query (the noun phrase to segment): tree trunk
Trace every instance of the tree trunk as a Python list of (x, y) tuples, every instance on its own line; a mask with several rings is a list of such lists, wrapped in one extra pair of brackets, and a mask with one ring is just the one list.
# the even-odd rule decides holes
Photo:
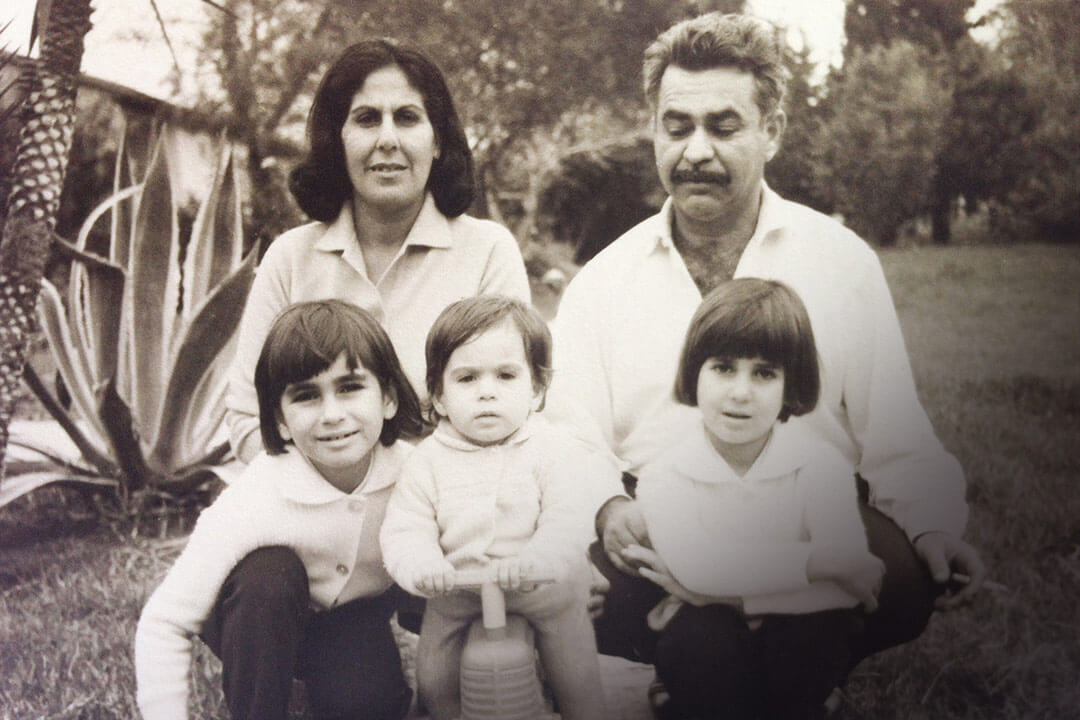
[(27, 65), (29, 91), (20, 110), (22, 128), (12, 171), (12, 183), (0, 245), (0, 475), (2, 479), (9, 425), (18, 396), (28, 347), (36, 327), (35, 309), (45, 264), (48, 258), (75, 124), (75, 101), (85, 36), (90, 28), (91, 0), (53, 0), (42, 34), (39, 59), (36, 65)]
[(932, 242), (936, 245), (948, 245), (951, 239), (951, 229), (950, 225), (952, 204), (951, 192), (947, 184), (939, 180), (935, 185), (931, 208)]

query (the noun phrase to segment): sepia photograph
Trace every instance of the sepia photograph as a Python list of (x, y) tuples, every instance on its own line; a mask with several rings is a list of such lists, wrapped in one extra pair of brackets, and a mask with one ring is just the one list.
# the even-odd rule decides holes
[(1070, 718), (1080, 704), (1080, 122), (1080, 3), (1065, 0), (8, 0), (0, 11), (0, 720), (685, 720)]

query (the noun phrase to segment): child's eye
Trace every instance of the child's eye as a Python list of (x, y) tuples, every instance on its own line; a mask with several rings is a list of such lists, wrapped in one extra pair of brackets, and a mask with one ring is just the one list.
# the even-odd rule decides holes
[(516, 379), (517, 373), (513, 371), (501, 371), (499, 374), (499, 378), (503, 380), (511, 380)]
[(360, 392), (365, 388), (365, 384), (359, 381), (350, 381), (341, 384), (339, 387), (339, 391), (343, 393), (349, 393)]
[(475, 378), (475, 376), (471, 374), (464, 374), (466, 375), (461, 375), (456, 378), (457, 382), (462, 383), (467, 383), (472, 382)]
[(318, 393), (314, 390), (297, 390), (287, 394), (287, 400), (292, 403), (302, 403), (311, 401), (318, 398)]
[(732, 372), (734, 369), (734, 364), (728, 361), (720, 360), (712, 361), (711, 368), (715, 373), (726, 374)]

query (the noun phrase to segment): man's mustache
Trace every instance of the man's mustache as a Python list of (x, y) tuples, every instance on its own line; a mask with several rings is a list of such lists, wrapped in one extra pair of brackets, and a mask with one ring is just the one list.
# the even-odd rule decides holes
[(729, 176), (718, 172), (695, 170), (677, 169), (671, 173), (672, 182), (677, 183), (712, 183), (720, 185), (726, 185), (730, 180)]

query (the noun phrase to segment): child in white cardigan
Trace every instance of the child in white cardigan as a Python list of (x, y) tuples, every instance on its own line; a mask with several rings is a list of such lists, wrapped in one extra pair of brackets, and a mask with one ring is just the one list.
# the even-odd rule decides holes
[(690, 322), (674, 391), (679, 402), (700, 409), (695, 428), (640, 472), (636, 494), (653, 550), (631, 546), (626, 556), (640, 564), (639, 572), (671, 594), (650, 613), (650, 626), (659, 631), (655, 653), (656, 670), (679, 717), (804, 718), (820, 717), (826, 697), (846, 676), (860, 638), (862, 610), (873, 611), (885, 566), (870, 553), (858, 507), (854, 468), (823, 439), (811, 437), (801, 422), (785, 420), (814, 410), (819, 392), (819, 371), (813, 334), (804, 305), (791, 289), (775, 281), (747, 278), (725, 282), (706, 297)]
[(371, 315), (351, 304), (331, 299), (289, 306), (277, 317), (265, 341), (255, 371), (262, 435), (266, 450), (201, 515), (182, 553), (144, 608), (134, 637), (138, 708), (147, 720), (186, 719), (192, 637), (199, 635), (222, 661), (224, 694), (233, 719), (285, 720), (294, 677), (305, 681), (309, 706), (317, 718), (363, 717), (402, 718), (412, 699), (389, 622), (401, 593), (384, 569), (377, 538), (388, 498), (411, 446), (398, 438), (418, 434), (422, 427), (419, 403), (398, 362), (388, 336)]
[[(454, 590), (456, 571), (491, 566), (506, 594), (507, 610), (525, 616), (536, 630), (539, 654), (563, 720), (598, 720), (604, 717), (595, 638), (587, 610), (590, 574), (585, 555), (592, 531), (583, 494), (589, 456), (534, 414), (542, 405), (550, 373), (551, 339), (545, 322), (533, 308), (513, 298), (481, 296), (455, 302), (440, 315), (429, 332), (426, 345), (427, 385), (437, 426), (432, 436), (421, 442), (406, 464), (390, 500), (380, 539), (388, 571), (403, 589), (428, 597), (417, 650), (418, 693), (435, 720), (452, 720), (460, 715), (459, 675), (461, 654), (469, 625), (481, 614), (478, 595)], [(554, 572), (558, 581), (534, 587), (521, 580), (531, 570)]]

